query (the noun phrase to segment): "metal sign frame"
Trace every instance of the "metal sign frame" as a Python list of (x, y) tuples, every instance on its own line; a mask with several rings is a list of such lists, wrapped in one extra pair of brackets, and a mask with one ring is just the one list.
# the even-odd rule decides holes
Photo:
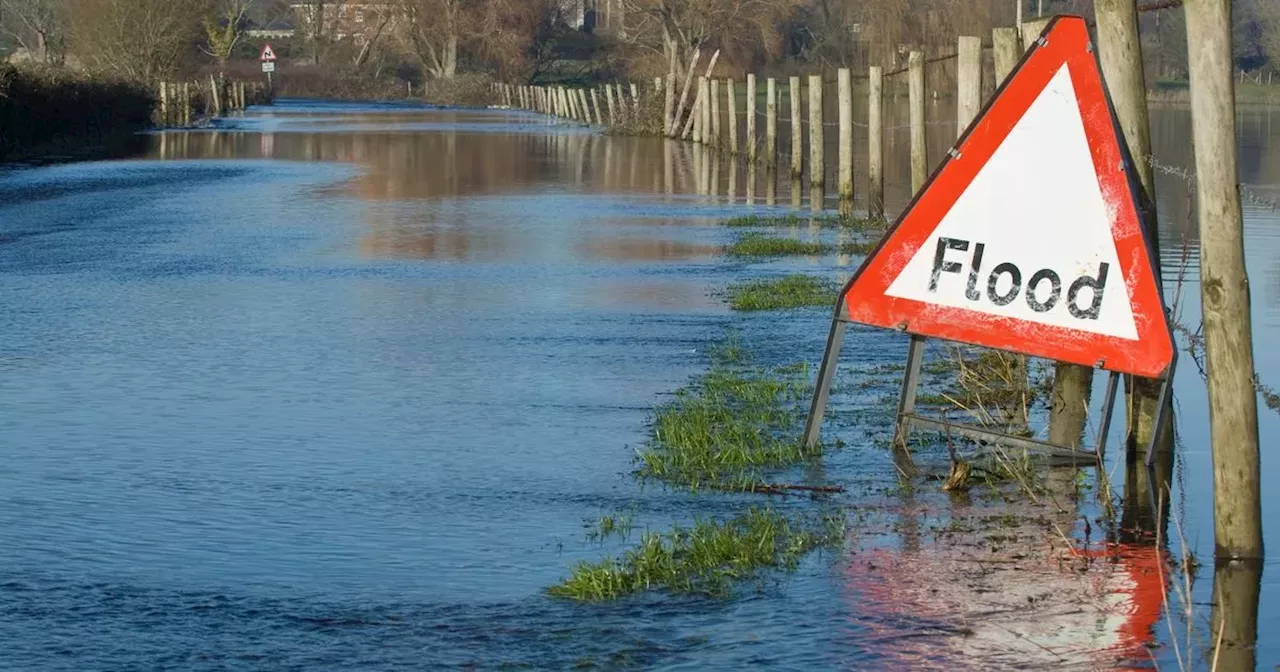
[[(938, 430), (983, 443), (1000, 443), (1078, 462), (1100, 462), (1104, 454), (1121, 373), (1107, 368), (1105, 360), (1096, 363), (1095, 368), (1110, 371), (1097, 445), (1091, 451), (1003, 433), (984, 427), (947, 421), (917, 414), (915, 404), (926, 335), (912, 332), (911, 325), (903, 323), (899, 328), (911, 335), (897, 413), (894, 446), (904, 446), (911, 431), (916, 428)], [(846, 296), (938, 177), (960, 155), (959, 150), (977, 126), (981, 124), (992, 106), (1031, 57), (1048, 44), (1046, 37), (1060, 20), (1056, 18), (1048, 23), (1034, 47), (1025, 53), (1010, 75), (991, 98), (933, 173), (839, 294), (803, 436), (804, 445), (811, 448), (817, 444), (841, 348), (848, 324), (855, 323), (850, 317)], [(1158, 286), (1159, 270), (1152, 262), (1150, 231), (1154, 209), (1136, 178), (1137, 172), (1104, 83), (1103, 90), (1115, 138), (1120, 150), (1129, 191), (1147, 249), (1148, 259)], [(1155, 379), (1162, 381), (1156, 426), (1162, 428), (1177, 360), (1177, 349), (1173, 347), (1168, 367)], [(1163, 314), (1166, 333), (1172, 333), (1168, 309), (1162, 292), (1156, 292)], [(1149, 458), (1160, 431), (1155, 431), (1148, 449)], [(1090, 40), (1087, 48), (1093, 55), (1097, 67), (1096, 53)], [(992, 347), (997, 350), (1017, 353), (1012, 349)]]

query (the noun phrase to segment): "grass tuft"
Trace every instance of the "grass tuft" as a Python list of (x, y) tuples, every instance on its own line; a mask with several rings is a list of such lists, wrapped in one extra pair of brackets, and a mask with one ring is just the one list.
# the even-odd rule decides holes
[(846, 242), (840, 245), (839, 249), (842, 254), (857, 256), (865, 256), (875, 249), (879, 243), (878, 239), (877, 241), (854, 241)]
[(856, 230), (884, 230), (888, 225), (883, 218), (858, 217), (829, 214), (814, 215), (810, 214), (802, 215), (795, 214), (765, 215), (752, 214), (731, 218), (722, 222), (726, 226), (736, 228), (756, 228), (813, 226), (817, 225), (827, 228), (842, 228)]
[(728, 297), (731, 308), (738, 311), (753, 311), (787, 309), (815, 306), (833, 306), (837, 297), (837, 288), (835, 284), (802, 274), (794, 274), (776, 278), (749, 281), (731, 285), (728, 289)]
[(843, 521), (838, 517), (827, 518), (817, 529), (806, 528), (769, 509), (751, 508), (745, 513), (726, 522), (698, 520), (689, 528), (677, 527), (667, 533), (645, 532), (638, 546), (618, 558), (606, 558), (597, 562), (582, 562), (574, 567), (569, 578), (549, 589), (550, 595), (581, 601), (605, 601), (648, 590), (663, 590), (678, 594), (702, 594), (724, 597), (732, 595), (734, 583), (754, 577), (767, 568), (793, 569), (804, 554), (820, 547), (837, 545), (843, 538)]
[(652, 440), (638, 455), (639, 475), (694, 489), (751, 490), (761, 484), (760, 474), (763, 469), (788, 467), (802, 461), (806, 456), (795, 430), (799, 419), (799, 408), (809, 390), (807, 366), (751, 370), (712, 360), (712, 369), (692, 385), (677, 392), (675, 399), (655, 410)]
[(748, 233), (739, 237), (726, 251), (729, 256), (742, 257), (769, 257), (799, 255), (818, 255), (829, 251), (829, 247), (821, 243), (800, 241), (795, 239), (778, 237), (757, 233)]

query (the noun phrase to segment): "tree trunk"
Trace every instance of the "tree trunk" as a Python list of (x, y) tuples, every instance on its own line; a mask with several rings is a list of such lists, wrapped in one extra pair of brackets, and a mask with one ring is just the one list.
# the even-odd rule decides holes
[(456, 34), (448, 36), (443, 50), (442, 77), (448, 79), (452, 78), (456, 75), (457, 61), (457, 55), (458, 39)]

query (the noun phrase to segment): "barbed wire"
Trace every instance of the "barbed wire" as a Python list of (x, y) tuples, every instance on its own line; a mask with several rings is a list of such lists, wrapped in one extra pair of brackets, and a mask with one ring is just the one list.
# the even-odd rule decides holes
[[(1148, 155), (1146, 161), (1152, 169), (1162, 174), (1178, 178), (1190, 188), (1194, 188), (1196, 184), (1196, 171), (1185, 167), (1161, 163), (1154, 155)], [(1280, 210), (1280, 198), (1270, 198), (1262, 195), (1243, 183), (1237, 185), (1242, 200), (1254, 206), (1272, 211)]]

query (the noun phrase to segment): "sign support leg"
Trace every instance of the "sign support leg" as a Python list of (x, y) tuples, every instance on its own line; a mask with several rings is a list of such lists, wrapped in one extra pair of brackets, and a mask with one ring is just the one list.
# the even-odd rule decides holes
[[(1149, 469), (1153, 468), (1156, 445), (1165, 429), (1167, 411), (1171, 405), (1170, 400), (1172, 392), (1172, 384), (1177, 362), (1176, 350), (1175, 355), (1171, 362), (1162, 382), (1158, 400), (1157, 413), (1154, 421), (1150, 443), (1146, 446), (1147, 452), (1144, 465)], [(1170, 427), (1168, 431), (1174, 431)]]
[(1118, 386), (1121, 374), (1113, 371), (1109, 378), (1104, 399), (1103, 414), (1096, 450), (1097, 461), (1101, 466), (1105, 453), (1105, 449), (1110, 429)]
[(812, 449), (817, 446), (820, 436), (821, 427), (845, 332), (847, 325), (837, 314), (833, 320), (816, 383), (814, 395), (804, 431), (803, 444), (806, 449)]
[(920, 373), (924, 351), (925, 337), (916, 335), (912, 335), (910, 342), (900, 398), (894, 439), (893, 444), (895, 448), (906, 448), (911, 421), (908, 416), (914, 413)]

